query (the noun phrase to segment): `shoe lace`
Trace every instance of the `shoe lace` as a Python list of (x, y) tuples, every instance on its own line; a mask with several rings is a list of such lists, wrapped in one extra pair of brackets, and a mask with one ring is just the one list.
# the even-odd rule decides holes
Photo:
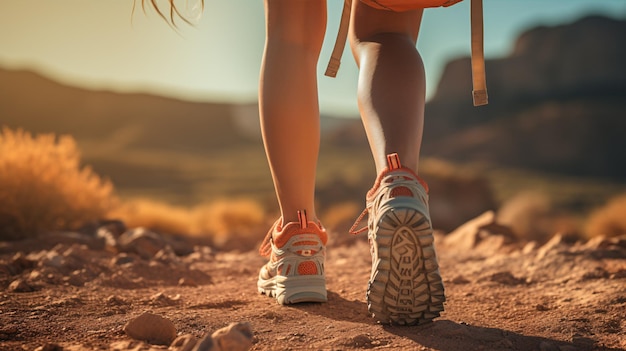
[(349, 230), (349, 233), (353, 235), (357, 235), (363, 232), (367, 231), (368, 227), (366, 226), (363, 227), (357, 230), (358, 229), (356, 229), (368, 213), (368, 209), (366, 207), (358, 217), (355, 222)]
[(275, 229), (279, 228), (279, 223), (282, 222), (282, 218), (280, 218), (271, 226), (262, 243), (259, 249), (259, 252), (261, 256), (265, 257), (269, 257), (272, 251), (272, 235)]

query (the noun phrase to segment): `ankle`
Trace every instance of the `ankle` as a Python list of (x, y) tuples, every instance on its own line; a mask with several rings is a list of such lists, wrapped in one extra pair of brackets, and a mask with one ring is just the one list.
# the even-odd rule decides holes
[(304, 210), (300, 211), (299, 209), (295, 211), (283, 212), (281, 216), (281, 227), (283, 227), (290, 223), (294, 223), (307, 224), (308, 222), (319, 223), (319, 220), (316, 215), (315, 211)]

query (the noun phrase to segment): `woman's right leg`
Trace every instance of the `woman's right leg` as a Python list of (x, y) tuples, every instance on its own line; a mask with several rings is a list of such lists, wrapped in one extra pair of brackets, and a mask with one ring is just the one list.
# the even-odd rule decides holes
[(429, 218), (427, 186), (417, 175), (424, 117), (425, 93), (425, 78), (423, 64), (415, 46), (423, 10), (416, 10), (399, 13), (374, 9), (357, 0), (353, 6), (350, 40), (354, 56), (360, 69), (358, 89), (359, 108), (376, 166), (378, 177), (373, 188), (367, 193), (368, 232), (373, 264), (367, 291), (368, 310), (382, 323), (406, 324), (418, 324), (428, 322), (439, 315), (443, 308), (444, 290), (435, 252), (432, 226)]

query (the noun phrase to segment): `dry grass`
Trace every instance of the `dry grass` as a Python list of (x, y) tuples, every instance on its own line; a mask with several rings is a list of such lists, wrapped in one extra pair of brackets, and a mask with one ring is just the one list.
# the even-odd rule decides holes
[(509, 226), (520, 240), (525, 241), (536, 241), (540, 243), (546, 242), (554, 235), (558, 233), (571, 238), (576, 238), (580, 236), (579, 222), (576, 217), (559, 209), (554, 203), (546, 194), (535, 191), (523, 191), (510, 199), (503, 204), (498, 211), (498, 222)]
[(216, 247), (226, 249), (249, 249), (255, 247), (269, 226), (267, 216), (261, 205), (250, 199), (221, 199), (191, 207), (176, 206), (149, 199), (138, 198), (126, 200), (109, 215), (125, 222), (128, 227), (144, 227), (161, 233), (193, 236), (205, 238), (211, 241)]
[(75, 141), (71, 136), (62, 136), (58, 138), (51, 134), (34, 136), (22, 130), (11, 130), (5, 127), (0, 134), (0, 239), (13, 239), (36, 236), (41, 231), (50, 230), (74, 229), (87, 222), (104, 218), (114, 204), (113, 187), (109, 181), (102, 179), (88, 167), (82, 167), (80, 163), (80, 154)]
[(585, 233), (586, 237), (606, 236), (611, 237), (615, 236), (626, 235), (626, 193), (625, 193), (611, 199), (607, 204), (593, 212), (589, 217), (586, 224)]

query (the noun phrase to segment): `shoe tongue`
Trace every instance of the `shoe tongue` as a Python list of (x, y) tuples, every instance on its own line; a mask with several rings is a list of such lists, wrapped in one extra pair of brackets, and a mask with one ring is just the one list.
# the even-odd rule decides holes
[(299, 222), (300, 227), (303, 229), (307, 228), (308, 224), (308, 218), (307, 220), (306, 210), (301, 210), (303, 211), (297, 211)]
[(399, 156), (397, 153), (393, 153), (388, 155), (387, 156), (388, 169), (390, 170), (393, 170), (400, 169), (402, 166), (400, 162)]

